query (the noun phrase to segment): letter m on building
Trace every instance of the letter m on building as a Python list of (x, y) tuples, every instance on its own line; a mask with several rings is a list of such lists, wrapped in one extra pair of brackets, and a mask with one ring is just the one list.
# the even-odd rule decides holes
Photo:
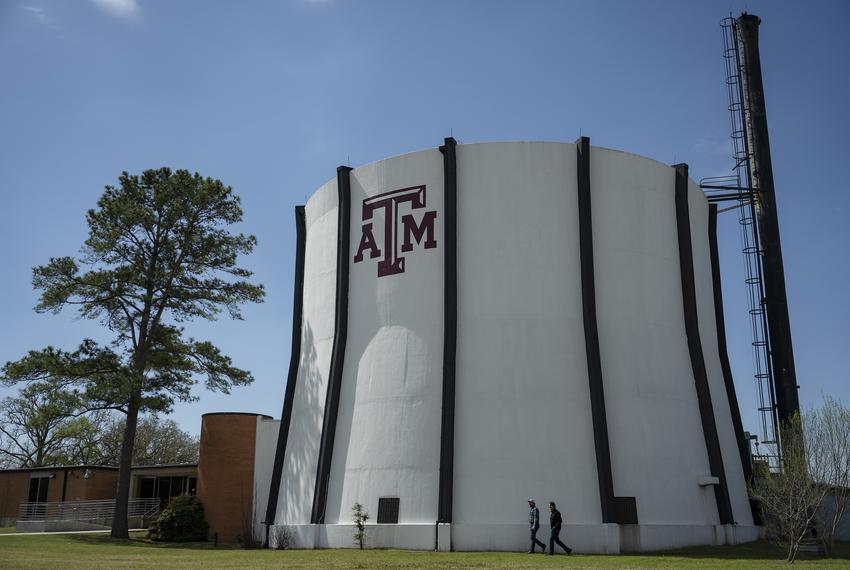
[[(435, 248), (437, 244), (434, 235), (435, 220), (437, 215), (437, 211), (426, 211), (422, 217), (421, 222), (417, 225), (413, 214), (407, 214), (402, 217), (403, 235), (402, 252), (409, 252), (413, 250), (413, 240), (418, 244), (423, 245), (424, 249), (430, 249)], [(423, 242), (423, 236), (425, 239), (424, 244)]]

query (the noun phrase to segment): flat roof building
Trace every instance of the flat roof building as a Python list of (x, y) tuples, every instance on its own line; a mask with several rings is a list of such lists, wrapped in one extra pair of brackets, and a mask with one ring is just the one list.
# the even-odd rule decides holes
[[(130, 500), (162, 507), (177, 495), (197, 495), (204, 505), (206, 518), (210, 526), (209, 536), (224, 542), (231, 542), (245, 539), (247, 529), (254, 534), (253, 540), (261, 541), (263, 537), (261, 521), (265, 513), (273, 455), (279, 421), (261, 414), (221, 412), (202, 415), (199, 463), (133, 466), (131, 473)], [(91, 465), (73, 465), (0, 470), (0, 526), (18, 525), (21, 530), (65, 530), (108, 526), (109, 520), (97, 519), (91, 512), (104, 513), (104, 503), (114, 499), (117, 491), (118, 468), (113, 466)], [(148, 517), (135, 517), (134, 525), (146, 525)]]

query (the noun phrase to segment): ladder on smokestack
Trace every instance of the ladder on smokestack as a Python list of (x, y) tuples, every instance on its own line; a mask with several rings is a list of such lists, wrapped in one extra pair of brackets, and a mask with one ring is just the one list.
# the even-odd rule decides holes
[(710, 201), (715, 203), (733, 201), (737, 204), (721, 211), (737, 209), (742, 245), (742, 254), (745, 266), (745, 279), (751, 328), (754, 378), (759, 402), (758, 410), (761, 422), (761, 450), (758, 441), (754, 459), (766, 461), (771, 468), (778, 468), (780, 454), (778, 420), (765, 301), (766, 297), (763, 275), (763, 253), (756, 216), (758, 193), (754, 180), (748, 131), (749, 111), (745, 91), (743, 65), (737, 39), (736, 20), (730, 17), (722, 20), (723, 52), (726, 74), (726, 83), (734, 164), (733, 175), (707, 178), (700, 181)]

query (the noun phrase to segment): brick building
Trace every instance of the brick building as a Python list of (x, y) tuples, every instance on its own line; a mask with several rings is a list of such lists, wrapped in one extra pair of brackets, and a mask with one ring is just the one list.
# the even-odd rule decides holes
[[(134, 499), (158, 499), (163, 506), (173, 497), (184, 494), (197, 495), (204, 505), (206, 518), (210, 526), (210, 537), (216, 535), (220, 541), (232, 542), (252, 531), (256, 540), (262, 540), (261, 524), (267, 499), (275, 444), (279, 422), (268, 416), (249, 413), (212, 413), (202, 416), (199, 462), (187, 464), (134, 466), (132, 470), (130, 496)], [(114, 499), (117, 490), (118, 468), (113, 466), (77, 465), (69, 466), (0, 470), (0, 526), (10, 526), (26, 516), (28, 509), (65, 508), (70, 510), (83, 502)]]

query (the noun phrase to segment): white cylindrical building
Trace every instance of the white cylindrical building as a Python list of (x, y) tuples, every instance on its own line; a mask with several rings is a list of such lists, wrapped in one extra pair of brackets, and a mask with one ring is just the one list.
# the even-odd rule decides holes
[(354, 169), (343, 167), (297, 211), (299, 237), (292, 357), (266, 523), (291, 529), (298, 547), (352, 547), (351, 507), (359, 501), (370, 514), (367, 546), (454, 550), (526, 550), (528, 498), (536, 499), (545, 518), (546, 502), (555, 501), (564, 518), (563, 540), (580, 552), (618, 552), (747, 541), (757, 538), (746, 490), (740, 418), (725, 360), (717, 268), (712, 263), (712, 210), (684, 165), (671, 166), (628, 153), (593, 147), (583, 138), (575, 144), (527, 142), (457, 145), (449, 138), (444, 146), (394, 157)]

